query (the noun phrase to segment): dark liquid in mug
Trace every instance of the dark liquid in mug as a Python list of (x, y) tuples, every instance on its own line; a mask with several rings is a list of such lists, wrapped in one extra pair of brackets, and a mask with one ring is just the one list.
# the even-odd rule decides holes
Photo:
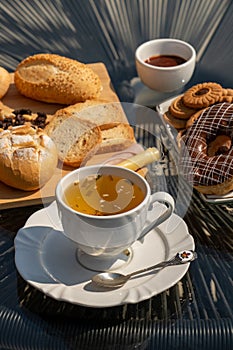
[(183, 58), (178, 56), (172, 55), (155, 55), (157, 56), (152, 56), (145, 60), (145, 63), (149, 64), (153, 66), (166, 67), (170, 67), (180, 65), (186, 62), (187, 61)]

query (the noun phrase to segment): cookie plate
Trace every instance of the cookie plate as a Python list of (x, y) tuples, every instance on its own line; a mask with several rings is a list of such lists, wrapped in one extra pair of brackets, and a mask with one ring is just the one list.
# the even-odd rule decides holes
[[(165, 122), (163, 115), (168, 109), (170, 104), (180, 95), (178, 95), (165, 101), (157, 106), (156, 109), (159, 115), (161, 120), (167, 131), (169, 138), (173, 145), (175, 145), (176, 149), (178, 149), (176, 141), (177, 133), (176, 129), (172, 127), (172, 126)], [(233, 201), (233, 190), (225, 195), (221, 196), (213, 195), (201, 194), (202, 199), (207, 202), (213, 204), (221, 204), (231, 202)]]

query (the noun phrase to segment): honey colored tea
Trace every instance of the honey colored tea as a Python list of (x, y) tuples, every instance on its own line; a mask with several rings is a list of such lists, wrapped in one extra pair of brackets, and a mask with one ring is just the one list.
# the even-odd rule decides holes
[(144, 199), (145, 195), (140, 187), (129, 180), (113, 175), (91, 175), (83, 180), (75, 182), (68, 187), (65, 192), (65, 199), (68, 205), (73, 209), (79, 212), (91, 215), (99, 216), (103, 216), (122, 213), (129, 211), (139, 205)]

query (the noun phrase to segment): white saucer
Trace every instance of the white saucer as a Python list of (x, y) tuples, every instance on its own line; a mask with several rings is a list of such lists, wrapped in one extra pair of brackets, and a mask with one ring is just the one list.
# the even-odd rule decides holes
[[(130, 280), (121, 288), (113, 290), (100, 290), (91, 283), (91, 277), (95, 273), (82, 267), (76, 259), (76, 244), (63, 235), (59, 221), (56, 204), (54, 201), (49, 207), (39, 210), (30, 217), (24, 227), (19, 230), (15, 239), (15, 260), (17, 268), (22, 277), (31, 285), (53, 298), (75, 304), (92, 307), (107, 307), (130, 303), (136, 303), (149, 298), (169, 288), (180, 280), (188, 270), (189, 264), (168, 267), (157, 272), (151, 272), (139, 277), (135, 277)], [(184, 221), (174, 213), (170, 218), (146, 236), (142, 242), (138, 241), (132, 245), (132, 258), (129, 264), (123, 267), (120, 272), (127, 273), (148, 266), (172, 257), (178, 252), (187, 249), (194, 250), (194, 241), (188, 230)]]

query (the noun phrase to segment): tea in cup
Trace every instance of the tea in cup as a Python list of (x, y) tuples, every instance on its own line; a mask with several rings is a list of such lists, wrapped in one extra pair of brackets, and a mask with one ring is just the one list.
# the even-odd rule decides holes
[(73, 183), (65, 190), (65, 198), (67, 203), (72, 209), (85, 214), (97, 216), (108, 216), (108, 215), (124, 213), (134, 208), (142, 202), (145, 196), (141, 188), (127, 179), (112, 174), (94, 175), (96, 174), (87, 176), (84, 180), (81, 180)]
[[(142, 176), (131, 170), (120, 166), (112, 165), (94, 165), (77, 169), (64, 176), (59, 182), (56, 189), (56, 199), (59, 215), (62, 225), (64, 234), (70, 239), (77, 243), (79, 261), (86, 267), (96, 270), (100, 269), (108, 269), (117, 259), (123, 262), (129, 259), (127, 250), (135, 241), (140, 239), (148, 233), (151, 229), (160, 224), (170, 217), (174, 210), (174, 200), (167, 192), (159, 192), (152, 194), (148, 183)], [(166, 209), (157, 214), (155, 220), (146, 225), (147, 215), (154, 202), (160, 202), (166, 204)], [(98, 269), (95, 264), (100, 264)]]

